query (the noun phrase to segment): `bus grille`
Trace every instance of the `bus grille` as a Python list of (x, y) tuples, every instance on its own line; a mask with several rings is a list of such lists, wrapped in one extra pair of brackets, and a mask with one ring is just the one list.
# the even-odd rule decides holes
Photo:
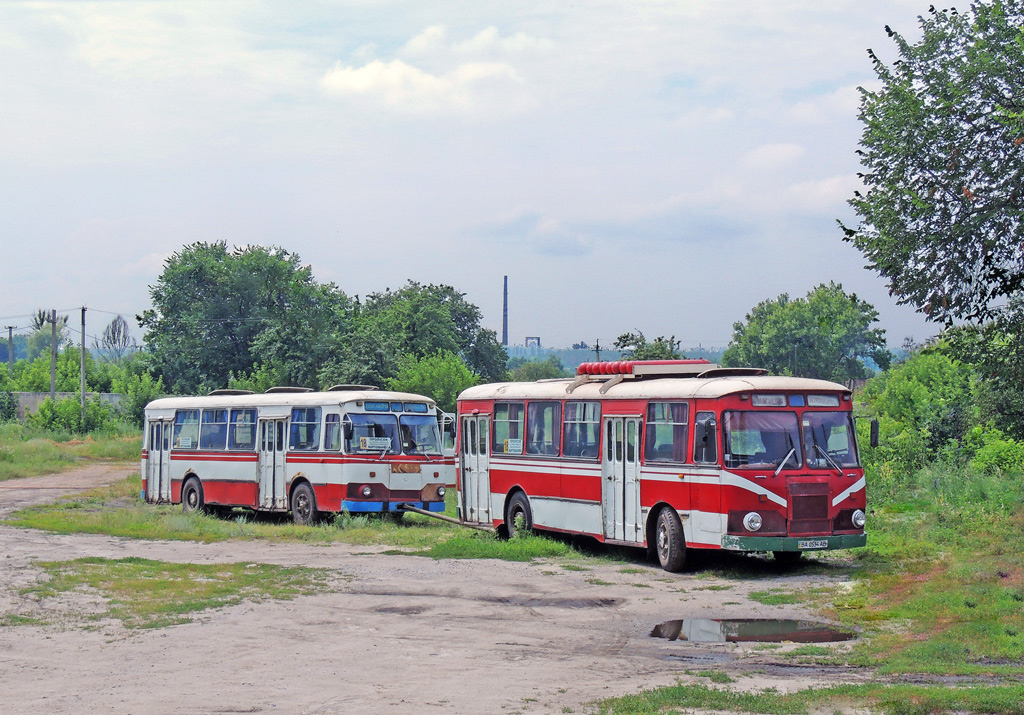
[(790, 502), (791, 506), (790, 525), (790, 535), (827, 533), (831, 532), (831, 523), (829, 517), (829, 485), (825, 483), (799, 483), (790, 485)]

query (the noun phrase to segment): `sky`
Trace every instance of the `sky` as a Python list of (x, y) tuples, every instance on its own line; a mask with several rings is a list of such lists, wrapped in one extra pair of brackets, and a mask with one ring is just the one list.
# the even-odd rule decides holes
[(939, 331), (910, 306), (899, 306), (859, 252), (844, 241), (836, 220), (857, 224), (847, 201), (858, 187), (859, 87), (877, 87), (867, 49), (895, 60), (885, 24), (916, 40), (927, 0), (703, 0), (574, 2), (192, 1), (2, 3), (0, 11), (0, 321), (21, 328), (38, 307), (72, 313), (86, 305), (89, 335), (99, 335), (114, 313), (130, 318), (151, 306), (150, 291), (169, 256), (195, 241), (281, 246), (312, 266), (315, 278), (360, 296), (413, 281), (453, 285), (483, 310), (483, 324), (501, 334), (503, 275), (509, 280), (509, 343), (537, 335), (546, 347), (612, 341), (626, 331), (675, 336), (685, 346), (722, 347), (755, 304), (787, 293), (794, 299), (831, 280), (875, 306), (892, 348), (911, 335), (919, 342)]

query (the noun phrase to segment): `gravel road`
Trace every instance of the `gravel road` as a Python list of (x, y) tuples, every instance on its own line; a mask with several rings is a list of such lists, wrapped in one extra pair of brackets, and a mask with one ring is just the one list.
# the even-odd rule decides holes
[[(336, 590), (283, 602), (248, 603), (200, 614), (193, 623), (154, 630), (126, 630), (117, 622), (85, 623), (77, 617), (57, 618), (47, 626), (0, 626), (0, 713), (302, 713), (583, 713), (593, 700), (694, 679), (693, 673), (709, 668), (728, 671), (744, 689), (773, 686), (786, 691), (818, 683), (857, 679), (856, 673), (811, 670), (749, 643), (704, 644), (650, 637), (657, 624), (676, 619), (762, 618), (813, 619), (800, 605), (766, 606), (749, 599), (750, 591), (797, 590), (824, 583), (842, 584), (843, 578), (808, 574), (799, 568), (781, 572), (765, 561), (769, 577), (747, 580), (721, 579), (699, 572), (668, 574), (652, 565), (594, 561), (583, 570), (564, 569), (557, 560), (524, 564), (485, 560), (441, 560), (380, 553), (381, 549), (339, 544), (329, 546), (235, 542), (209, 544), (122, 539), (98, 535), (55, 535), (0, 525), (0, 617), (23, 611), (27, 604), (19, 590), (41, 578), (35, 562), (89, 556), (119, 558), (132, 555), (173, 562), (216, 563), (244, 561), (326, 568), (336, 573)], [(77, 491), (114, 482), (135, 471), (135, 465), (101, 465), (46, 477), (0, 482), (0, 515)], [(88, 609), (90, 596), (84, 594), (76, 608)]]

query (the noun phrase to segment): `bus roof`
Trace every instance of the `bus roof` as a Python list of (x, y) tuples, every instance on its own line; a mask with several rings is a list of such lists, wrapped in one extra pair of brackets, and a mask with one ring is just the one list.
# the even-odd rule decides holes
[[(458, 401), (498, 399), (559, 399), (582, 400), (617, 399), (682, 399), (701, 398), (712, 399), (745, 392), (834, 392), (849, 393), (850, 389), (840, 384), (823, 380), (782, 376), (755, 375), (743, 376), (727, 375), (718, 377), (662, 378), (628, 379), (617, 382), (605, 379), (591, 379), (585, 382), (571, 378), (523, 382), (492, 383), (469, 388), (459, 394)], [(613, 382), (603, 394), (601, 389)]]
[(358, 402), (393, 401), (425, 403), (431, 408), (435, 406), (434, 400), (422, 395), (410, 393), (376, 390), (343, 390), (345, 391), (256, 393), (250, 394), (218, 394), (203, 396), (172, 397), (160, 398), (151, 402), (146, 406), (146, 410), (168, 410), (206, 408), (233, 407), (291, 406), (301, 407), (308, 406), (344, 405)]

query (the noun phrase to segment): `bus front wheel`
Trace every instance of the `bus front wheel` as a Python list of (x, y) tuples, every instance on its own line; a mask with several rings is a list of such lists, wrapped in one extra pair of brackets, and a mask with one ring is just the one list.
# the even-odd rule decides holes
[(316, 505), (315, 495), (309, 484), (304, 482), (296, 486), (292, 493), (291, 500), (291, 509), (294, 523), (301, 525), (310, 525), (316, 523), (318, 516), (318, 511)]
[(201, 482), (195, 477), (190, 477), (182, 487), (181, 498), (184, 513), (196, 513), (204, 511), (204, 498)]
[(527, 497), (523, 492), (517, 492), (510, 500), (507, 508), (506, 521), (506, 529), (508, 533), (508, 538), (514, 538), (517, 533), (528, 533), (532, 532), (533, 526), (532, 511)]
[(668, 572), (677, 572), (682, 570), (686, 562), (686, 546), (682, 525), (677, 514), (674, 509), (666, 507), (659, 512), (655, 534), (655, 550), (661, 567)]

